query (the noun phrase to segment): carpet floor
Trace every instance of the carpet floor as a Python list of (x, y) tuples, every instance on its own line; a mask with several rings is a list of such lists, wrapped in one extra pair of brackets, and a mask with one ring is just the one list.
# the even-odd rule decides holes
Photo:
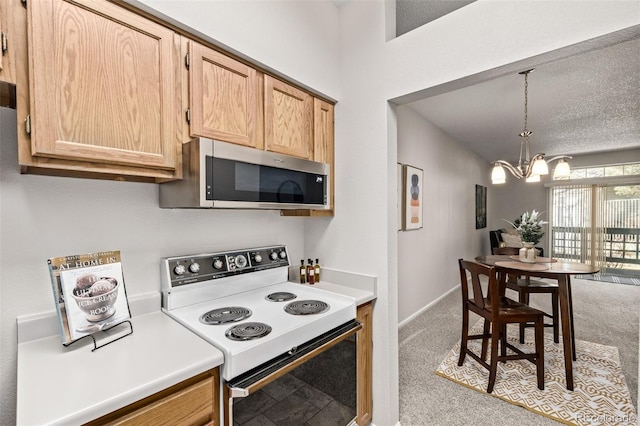
[[(559, 425), (557, 421), (544, 417), (518, 406), (470, 389), (436, 375), (435, 371), (460, 338), (461, 314), (460, 290), (458, 286), (423, 312), (401, 327), (399, 331), (399, 360), (400, 422), (403, 426), (457, 425), (528, 426)], [(637, 413), (639, 328), (640, 320), (640, 287), (574, 279), (572, 285), (576, 339), (618, 347), (622, 369)], [(531, 305), (544, 310), (550, 309), (550, 298), (546, 295), (531, 295)], [(477, 320), (472, 316), (471, 324)]]
[[(537, 389), (536, 368), (534, 364), (525, 360), (519, 360), (499, 363), (494, 390), (490, 395), (568, 425), (589, 426), (596, 424), (614, 424), (620, 426), (637, 426), (637, 417), (624, 376), (621, 369), (617, 348), (579, 340), (576, 341), (577, 359), (574, 364), (574, 391), (568, 391), (566, 387), (562, 343), (555, 344), (551, 335), (546, 333), (544, 342), (545, 360), (545, 390)], [(479, 392), (486, 393), (489, 372), (467, 355), (462, 366), (458, 366), (460, 347), (458, 342), (436, 370), (436, 374)], [(519, 344), (518, 327), (513, 325), (508, 327), (507, 338), (510, 344), (527, 353), (534, 352), (534, 338), (532, 329), (526, 329), (525, 344)], [(469, 342), (469, 348), (479, 356), (481, 343), (478, 339)], [(481, 334), (483, 321), (479, 320), (472, 328), (469, 334)]]

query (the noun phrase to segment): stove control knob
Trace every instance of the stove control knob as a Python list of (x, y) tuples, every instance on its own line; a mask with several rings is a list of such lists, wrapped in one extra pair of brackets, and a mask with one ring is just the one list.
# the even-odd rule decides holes
[(243, 267), (247, 266), (247, 259), (243, 255), (239, 255), (235, 257), (235, 263), (236, 267), (241, 268), (245, 268)]
[(218, 270), (222, 268), (223, 267), (223, 263), (220, 259), (216, 259), (213, 263), (213, 267)]
[(188, 268), (191, 273), (195, 273), (199, 272), (200, 268), (200, 265), (197, 263), (195, 262), (188, 266), (190, 267)]
[(275, 260), (274, 261), (278, 259), (278, 254), (276, 252), (272, 252), (269, 256), (271, 260)]
[(183, 275), (186, 271), (185, 265), (179, 264), (174, 267), (174, 273), (177, 275)]
[(262, 261), (262, 256), (260, 254), (256, 254), (253, 258), (256, 263), (261, 263)]
[(279, 257), (282, 259), (286, 259), (287, 256), (286, 251), (285, 252), (284, 250), (279, 253)]

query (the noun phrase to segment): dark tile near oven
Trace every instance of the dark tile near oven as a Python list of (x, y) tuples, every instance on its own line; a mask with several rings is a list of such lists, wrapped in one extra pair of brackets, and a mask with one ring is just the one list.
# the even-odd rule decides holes
[(294, 394), (292, 394), (262, 413), (269, 418), (273, 422), (279, 426), (297, 426), (304, 425), (308, 420), (312, 418), (318, 413), (320, 409), (316, 407), (308, 401), (301, 397)]
[(278, 426), (267, 418), (267, 417), (261, 414), (260, 414), (249, 421), (241, 425), (244, 426)]
[(247, 397), (234, 400), (233, 414), (234, 424), (242, 425), (249, 424), (248, 422), (264, 411), (277, 403), (278, 402), (261, 389)]
[(315, 406), (319, 408), (323, 408), (329, 404), (333, 400), (330, 396), (319, 390), (311, 386), (304, 386), (296, 390), (295, 395), (299, 396), (310, 402)]
[(306, 385), (306, 383), (290, 374), (286, 374), (277, 380), (273, 381), (261, 389), (277, 401), (281, 401), (282, 400), (293, 393), (300, 388)]
[(355, 411), (345, 406), (334, 400), (319, 412), (304, 425), (307, 426), (332, 426), (341, 425), (339, 426), (348, 425), (356, 415)]

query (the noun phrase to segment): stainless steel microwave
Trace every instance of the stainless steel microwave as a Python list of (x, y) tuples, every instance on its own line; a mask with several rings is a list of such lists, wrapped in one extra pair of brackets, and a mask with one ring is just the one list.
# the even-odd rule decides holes
[(330, 175), (330, 165), (285, 155), (203, 138), (197, 138), (183, 145), (183, 179), (160, 184), (160, 208), (228, 208), (251, 209), (329, 209), (330, 191), (329, 179)]

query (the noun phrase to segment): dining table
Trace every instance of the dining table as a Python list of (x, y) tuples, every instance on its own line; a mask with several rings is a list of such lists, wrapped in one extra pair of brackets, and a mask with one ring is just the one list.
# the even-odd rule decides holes
[(545, 257), (537, 257), (535, 263), (528, 263), (519, 261), (518, 256), (500, 255), (490, 255), (475, 257), (476, 262), (495, 267), (498, 274), (502, 295), (506, 290), (506, 281), (509, 276), (520, 276), (551, 279), (558, 281), (558, 293), (561, 322), (562, 339), (566, 378), (566, 386), (568, 390), (574, 390), (573, 369), (573, 363), (577, 358), (575, 347), (575, 340), (573, 320), (573, 308), (571, 286), (571, 276), (579, 274), (591, 274), (599, 272), (599, 268), (585, 263), (571, 262)]

